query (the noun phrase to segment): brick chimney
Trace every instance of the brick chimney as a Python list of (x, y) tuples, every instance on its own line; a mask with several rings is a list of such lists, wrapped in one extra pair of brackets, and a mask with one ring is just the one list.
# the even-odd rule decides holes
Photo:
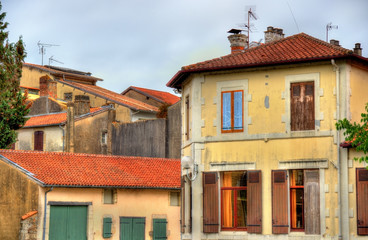
[(361, 44), (360, 43), (356, 43), (355, 46), (355, 48), (353, 50), (354, 53), (360, 56), (362, 56), (362, 51)]
[(334, 39), (331, 39), (330, 42), (330, 44), (337, 46), (340, 46), (339, 41)]
[(263, 32), (265, 33), (265, 41), (266, 45), (268, 43), (282, 39), (283, 39), (285, 34), (283, 33), (283, 29), (279, 28), (273, 28), (272, 26), (268, 26), (270, 27), (267, 27), (267, 31)]
[(74, 119), (75, 113), (74, 103), (72, 102), (68, 102), (67, 105), (67, 116), (66, 129), (65, 144), (66, 148), (66, 152), (70, 152), (72, 153), (74, 152), (74, 148), (75, 130), (75, 123)]
[(40, 77), (40, 83), (39, 81), (40, 89), (40, 97), (44, 96), (51, 97), (55, 99), (57, 99), (57, 82), (47, 75)]
[(231, 51), (232, 55), (234, 53), (240, 52), (244, 50), (247, 43), (248, 39), (246, 35), (239, 33), (242, 31), (240, 30), (236, 29), (232, 29), (227, 33), (233, 33), (227, 37), (230, 42)]
[(85, 95), (76, 95), (74, 101), (74, 105), (75, 115), (76, 117), (90, 112), (90, 101), (89, 96)]

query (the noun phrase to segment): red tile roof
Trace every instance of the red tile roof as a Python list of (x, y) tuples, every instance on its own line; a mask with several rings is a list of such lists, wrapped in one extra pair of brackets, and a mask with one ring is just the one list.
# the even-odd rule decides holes
[[(22, 127), (25, 128), (45, 126), (50, 126), (62, 124), (66, 122), (67, 114), (66, 112), (61, 112), (59, 113), (53, 113), (44, 115), (32, 116), (26, 121), (26, 124)], [(104, 109), (103, 107), (100, 107), (96, 108), (91, 108), (89, 113), (93, 113), (102, 112), (108, 109)], [(75, 119), (78, 120), (78, 118)]]
[(149, 89), (133, 86), (131, 86), (120, 94), (125, 95), (128, 91), (133, 90), (144, 95), (152, 98), (159, 102), (164, 103), (171, 105), (177, 103), (180, 99), (181, 98), (177, 96), (167, 92)]
[(146, 188), (175, 189), (179, 189), (181, 184), (180, 159), (172, 159), (141, 157), (132, 157), (105, 155), (79, 154), (55, 152), (24, 151), (16, 150), (0, 150), (0, 156), (4, 157), (3, 161), (8, 162), (16, 167), (20, 167), (22, 171), (27, 170), (26, 174), (37, 181), (41, 182), (43, 186), (102, 187), (137, 188)]
[(350, 50), (337, 46), (328, 43), (310, 36), (304, 33), (300, 33), (283, 39), (245, 50), (242, 52), (231, 54), (218, 58), (182, 67), (182, 68), (167, 84), (168, 87), (173, 87), (178, 88), (184, 80), (190, 73), (223, 70), (227, 70), (251, 67), (256, 67), (272, 65), (277, 65), (293, 63), (305, 62), (323, 60), (327, 60), (335, 58), (339, 58), (354, 57), (364, 61), (368, 62), (368, 59), (355, 54)]
[(125, 106), (132, 109), (137, 111), (154, 112), (158, 112), (158, 108), (142, 102), (138, 100), (124, 96), (115, 92), (93, 85), (84, 84), (57, 79), (57, 81), (61, 83), (72, 87), (80, 90), (100, 97), (109, 101), (114, 102), (120, 105)]
[(83, 74), (79, 74), (76, 72), (82, 73), (82, 72), (70, 69), (69, 68), (70, 71), (65, 70), (65, 71), (54, 69), (50, 67), (35, 64), (27, 63), (23, 63), (23, 66), (30, 67), (28, 68), (33, 68), (47, 72), (58, 77), (67, 78), (85, 81), (89, 82), (96, 83), (96, 81), (102, 81), (102, 79), (94, 77), (89, 75)]

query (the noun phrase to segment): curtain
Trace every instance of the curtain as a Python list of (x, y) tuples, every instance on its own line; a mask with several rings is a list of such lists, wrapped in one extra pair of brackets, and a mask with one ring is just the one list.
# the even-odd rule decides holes
[(224, 92), (226, 93), (222, 93), (222, 129), (225, 130), (231, 130), (231, 92)]
[(234, 92), (234, 128), (235, 130), (239, 130), (243, 129), (243, 99), (242, 94), (244, 93), (240, 91), (238, 92)]
[[(223, 210), (223, 227), (229, 227), (229, 228), (233, 227), (233, 191), (231, 190), (223, 190), (222, 192), (223, 200), (222, 198)], [(223, 176), (223, 187), (231, 187), (232, 185), (232, 174), (230, 173), (224, 173)]]

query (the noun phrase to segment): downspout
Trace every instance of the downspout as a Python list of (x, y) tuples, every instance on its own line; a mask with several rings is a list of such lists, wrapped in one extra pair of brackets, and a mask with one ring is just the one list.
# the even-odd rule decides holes
[[(341, 198), (341, 181), (340, 177), (341, 171), (340, 167), (341, 163), (340, 162), (340, 131), (336, 130), (337, 146), (337, 161), (338, 181), (338, 199), (339, 215), (339, 239), (342, 239), (342, 217)], [(340, 120), (340, 67), (336, 64), (334, 59), (331, 59), (331, 63), (334, 67), (333, 71), (335, 71), (336, 75), (336, 121)]]
[(62, 150), (64, 153), (64, 148), (65, 136), (65, 132), (63, 127), (61, 125), (63, 124), (59, 124), (59, 127), (62, 131)]
[(50, 190), (49, 188), (49, 190), (45, 192), (44, 205), (44, 212), (43, 227), (43, 235), (42, 239), (45, 240), (46, 223), (46, 218), (47, 202), (47, 193), (51, 192), (53, 189), (53, 188), (52, 186)]

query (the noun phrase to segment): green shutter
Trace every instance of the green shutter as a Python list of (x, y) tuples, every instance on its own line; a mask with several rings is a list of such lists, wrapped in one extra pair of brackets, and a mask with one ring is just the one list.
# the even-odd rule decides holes
[(112, 218), (108, 217), (104, 218), (103, 219), (103, 238), (110, 238), (112, 235), (111, 229), (112, 223)]
[(144, 240), (145, 238), (145, 218), (133, 218), (133, 236), (132, 240)]
[(153, 240), (160, 240), (167, 239), (166, 233), (167, 231), (167, 220), (165, 219), (153, 219)]

